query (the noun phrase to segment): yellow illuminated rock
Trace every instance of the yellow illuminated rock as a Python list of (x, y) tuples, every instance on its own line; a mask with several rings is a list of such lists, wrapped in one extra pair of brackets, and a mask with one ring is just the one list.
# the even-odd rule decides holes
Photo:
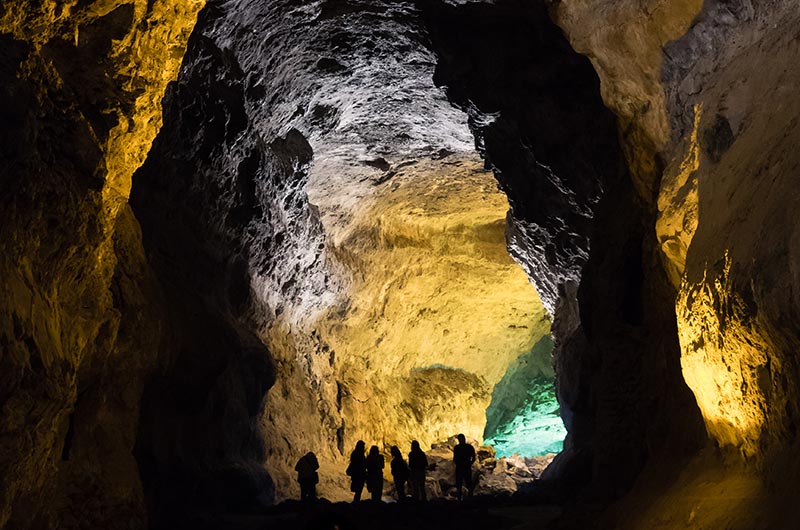
[(655, 180), (658, 176), (653, 156), (668, 143), (670, 133), (665, 106), (664, 89), (661, 82), (662, 50), (665, 44), (684, 35), (703, 5), (703, 0), (660, 0), (604, 2), (596, 0), (571, 0), (556, 3), (552, 13), (557, 24), (563, 28), (573, 47), (590, 58), (601, 81), (601, 94), (607, 106), (617, 114), (625, 141), (625, 148), (635, 181), (643, 197), (652, 197)]
[(491, 174), (483, 170), (477, 157), (471, 156), (448, 164), (420, 162), (392, 178), (379, 194), (372, 208), (360, 211), (354, 222), (356, 227), (340, 249), (357, 263), (351, 301), (343, 323), (331, 323), (326, 337), (340, 356), (340, 375), (346, 394), (343, 415), (348, 426), (346, 438), (348, 445), (363, 437), (406, 445), (411, 438), (426, 446), (460, 432), (481, 440), (492, 389), (512, 361), (532, 347), (550, 328), (545, 312), (522, 269), (509, 257), (504, 241), (506, 198), (498, 189)]
[[(167, 84), (176, 78), (186, 44), (204, 0), (172, 1), (136, 1), (104, 0), (87, 3), (76, 0), (65, 2), (52, 0), (32, 3), (26, 0), (9, 0), (0, 7), (0, 32), (7, 33), (32, 45), (33, 51), (19, 74), (35, 78), (43, 75), (49, 85), (70, 90), (97, 90), (92, 84), (112, 83), (114, 87), (111, 98), (96, 103), (106, 107), (91, 109), (103, 114), (108, 124), (116, 122), (108, 131), (102, 130), (87, 115), (82, 118), (88, 122), (103, 153), (104, 179), (102, 194), (104, 214), (102, 219), (106, 238), (98, 249), (96, 267), (107, 275), (113, 270), (114, 262), (111, 238), (119, 210), (126, 202), (130, 192), (132, 175), (141, 166), (161, 125), (161, 101)], [(89, 61), (97, 64), (86, 65), (72, 64), (51, 51), (55, 43), (75, 46), (69, 52), (74, 63)], [(108, 76), (108, 80), (94, 79), (95, 75)], [(84, 79), (74, 78), (76, 69)]]
[(759, 330), (746, 324), (753, 319), (746, 306), (729, 283), (730, 259), (726, 254), (724, 262), (718, 265), (722, 269), (715, 278), (706, 272), (702, 281), (694, 285), (684, 282), (678, 297), (676, 311), (679, 324), (679, 336), (682, 350), (681, 363), (685, 380), (694, 393), (704, 417), (709, 434), (721, 444), (740, 448), (744, 454), (753, 455), (758, 451), (759, 436), (764, 422), (770, 382), (767, 361), (768, 344), (760, 338)]
[(32, 44), (37, 53), (31, 54), (25, 69), (29, 75), (38, 68), (47, 67), (54, 83), (63, 84), (61, 65), (52, 61), (47, 53), (42, 54), (42, 48), (55, 40), (65, 40), (78, 49), (98, 45), (97, 41), (109, 39), (103, 56), (92, 55), (92, 59), (106, 66), (124, 99), (125, 107), (96, 109), (114, 116), (120, 122), (109, 130), (106, 139), (101, 131), (94, 131), (103, 144), (107, 174), (103, 194), (110, 213), (115, 214), (130, 192), (130, 177), (141, 165), (161, 125), (161, 99), (167, 84), (176, 78), (186, 44), (204, 0), (187, 0), (135, 1), (105, 0), (90, 2), (51, 0), (33, 3), (26, 0), (8, 0), (0, 8), (0, 31)]
[[(11, 177), (24, 185), (14, 190), (26, 199), (3, 212), (5, 225), (0, 256), (0, 291), (6, 301), (2, 322), (15, 322), (17, 335), (8, 347), (15, 355), (2, 358), (8, 386), (32, 389), (18, 392), (3, 402), (0, 438), (13, 441), (16, 453), (0, 453), (0, 527), (8, 523), (21, 527), (70, 527), (52, 515), (72, 503), (84, 503), (91, 491), (96, 507), (80, 517), (101, 519), (107, 506), (143, 507), (140, 479), (133, 453), (144, 377), (155, 362), (156, 311), (143, 299), (147, 275), (138, 225), (126, 205), (133, 173), (142, 163), (161, 125), (161, 100), (168, 82), (176, 78), (188, 38), (203, 0), (61, 1), (4, 0), (0, 5), (0, 34), (22, 52), (7, 67), (12, 93), (22, 96), (22, 119), (7, 124), (21, 142)], [(115, 275), (124, 286), (112, 289)]]
[[(304, 425), (298, 433), (298, 418), (305, 399), (316, 401), (322, 417), (340, 415), (344, 427), (342, 440), (344, 456), (320, 450), (322, 466), (331, 466), (332, 472), (322, 476), (320, 490), (332, 498), (344, 498), (344, 460), (360, 438), (385, 450), (395, 443), (406, 453), (413, 438), (426, 447), (460, 432), (481, 441), (493, 387), (521, 354), (528, 352), (550, 327), (547, 314), (522, 268), (511, 259), (505, 247), (505, 216), (509, 205), (491, 173), (484, 170), (477, 155), (452, 156), (440, 161), (422, 160), (398, 170), (347, 222), (332, 215), (326, 229), (330, 240), (340, 238), (335, 251), (348, 279), (347, 298), (317, 320), (315, 328), (331, 352), (313, 360), (308, 374), (289, 367), (295, 359), (310, 357), (296, 342), (297, 331), (285, 321), (270, 331), (270, 347), (276, 355), (283, 374), (267, 398), (268, 431), (279, 436), (267, 465), (278, 484), (279, 494), (286, 495), (295, 485), (281, 471), (287, 464), (278, 451), (286, 444), (328, 448), (337, 426)], [(313, 188), (308, 194), (320, 204), (321, 215), (338, 204), (327, 195), (315, 195)], [(304, 398), (306, 391), (317, 396)]]
[(685, 266), (687, 251), (697, 228), (698, 218), (698, 186), (695, 174), (700, 164), (700, 148), (698, 140), (698, 130), (703, 108), (698, 104), (694, 110), (693, 129), (688, 140), (688, 144), (684, 158), (679, 165), (674, 165), (672, 172), (668, 169), (662, 178), (661, 188), (657, 202), (659, 213), (656, 223), (656, 232), (665, 260), (665, 267), (672, 283), (676, 288), (680, 285)]

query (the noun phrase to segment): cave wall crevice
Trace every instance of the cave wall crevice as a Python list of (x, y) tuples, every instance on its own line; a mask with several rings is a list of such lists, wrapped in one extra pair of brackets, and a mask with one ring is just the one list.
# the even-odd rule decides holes
[(563, 451), (547, 471), (548, 478), (570, 477), (574, 485), (592, 484), (597, 494), (614, 497), (628, 491), (647, 460), (667, 450), (692, 452), (703, 440), (698, 411), (682, 378), (671, 302), (675, 292), (663, 278), (653, 235), (646, 229), (654, 221), (654, 208), (640, 198), (641, 184), (630, 176), (625, 150), (618, 140), (618, 124), (601, 99), (600, 83), (590, 61), (577, 53), (543, 7), (512, 1), (458, 6), (427, 4), (429, 33), (439, 58), (436, 77), (454, 104), (471, 110), (471, 127), (487, 164), (494, 169), (502, 189), (509, 195), (509, 249), (529, 274), (554, 318), (553, 331), (557, 346), (554, 359), (560, 407), (569, 433)]
[[(3, 2), (0, 6), (0, 78), (0, 127), (3, 147), (0, 156), (0, 291), (4, 300), (0, 315), (0, 408), (0, 526), (14, 528), (130, 527), (144, 525), (143, 494), (132, 452), (143, 384), (156, 362), (152, 356), (161, 324), (156, 287), (144, 260), (138, 227), (125, 204), (133, 171), (141, 163), (161, 123), (160, 100), (167, 82), (177, 74), (180, 58), (201, 2), (136, 1), (128, 2)], [(77, 514), (73, 505), (92, 507)]]
[[(792, 145), (797, 136), (798, 101), (786, 88), (797, 81), (789, 66), (800, 52), (790, 29), (798, 16), (786, 3), (764, 4), (707, 2), (690, 31), (666, 47), (663, 78), (672, 128), (677, 139), (692, 135), (697, 161), (685, 180), (694, 193), (687, 199), (664, 186), (660, 202), (674, 209), (694, 209), (695, 215), (682, 237), (687, 243), (679, 257), (684, 260), (677, 306), (684, 375), (698, 398), (710, 436), (722, 447), (730, 447), (769, 466), (797, 444), (794, 426), (798, 421), (796, 376), (797, 312), (794, 266), (797, 254), (795, 224), (781, 213), (792, 210), (796, 203), (792, 182), (797, 174), (798, 160)], [(674, 162), (665, 172), (670, 183), (682, 177)], [(769, 477), (768, 482), (779, 484), (781, 479)], [(700, 92), (691, 87), (703, 86)]]
[[(796, 488), (784, 480), (796, 450), (796, 329), (795, 224), (780, 213), (793, 210), (796, 196), (788, 187), (797, 174), (796, 150), (791, 147), (797, 132), (797, 97), (786, 88), (795, 84), (793, 65), (798, 56), (795, 34), (796, 9), (785, 2), (646, 2), (618, 2), (613, 5), (590, 1), (555, 4), (550, 12), (577, 50), (591, 58), (603, 83), (603, 99), (621, 120), (621, 136), (635, 180), (652, 184), (638, 189), (648, 209), (656, 213), (651, 225), (657, 238), (657, 259), (666, 273), (675, 301), (675, 318), (681, 349), (681, 371), (698, 404), (713, 450), (705, 450), (681, 477), (654, 487), (655, 479), (621, 510), (636, 506), (641, 515), (620, 516), (614, 525), (635, 527), (660, 512), (664, 518), (690, 511), (688, 498), (713, 495), (714, 488), (736, 492), (732, 500), (705, 507), (693, 523), (700, 526), (744, 528), (785, 525), (795, 512), (787, 500), (796, 496)], [(623, 21), (592, 32), (590, 21), (600, 17)], [(649, 31), (649, 25), (660, 22), (661, 31)], [(626, 61), (610, 60), (624, 53)], [(647, 271), (648, 279), (661, 272)]]

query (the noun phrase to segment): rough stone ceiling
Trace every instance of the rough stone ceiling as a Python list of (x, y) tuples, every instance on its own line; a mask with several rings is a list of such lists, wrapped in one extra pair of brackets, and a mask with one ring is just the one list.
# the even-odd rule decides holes
[[(324, 476), (341, 476), (341, 457), (358, 432), (420, 437), (414, 411), (446, 392), (472, 404), (465, 421), (478, 431), (481, 410), (503, 363), (481, 363), (481, 351), (527, 347), (540, 311), (523, 310), (516, 290), (497, 297), (510, 311), (485, 311), (492, 320), (532, 318), (527, 331), (516, 324), (498, 340), (485, 333), (471, 355), (459, 355), (452, 323), (418, 326), (413, 353), (380, 315), (467, 307), (463, 300), (442, 296), (422, 307), (408, 302), (400, 285), (419, 295), (448, 291), (427, 279), (487, 290), (486, 275), (513, 276), (498, 239), (503, 207), (488, 190), (465, 121), (511, 203), (509, 245), (540, 291), (554, 322), (559, 405), (570, 433), (548, 476), (605, 501), (637, 484), (638, 496), (612, 514), (611, 527), (649, 528), (655, 519), (713, 527), (790, 527), (797, 509), (798, 441), (798, 260), (797, 200), (799, 14), (795, 0), (378, 1), (209, 0), (189, 38), (201, 2), (81, 0), (0, 2), (0, 247), (0, 406), (0, 526), (31, 528), (145, 526), (146, 517), (162, 526), (200, 507), (226, 512), (259, 509), (292, 487), (291, 463), (311, 446), (320, 448)], [(378, 427), (359, 425), (379, 400), (360, 403), (364, 389), (408, 404), (383, 416)], [(457, 175), (475, 218), (458, 201), (438, 200)], [(445, 410), (422, 433), (452, 431)], [(363, 385), (367, 374), (384, 376), (393, 365), (395, 381)], [(453, 383), (474, 392), (469, 398), (451, 393)], [(455, 366), (428, 362), (432, 350)], [(476, 317), (453, 311), (462, 326)], [(381, 338), (366, 360), (358, 355)]]
[[(465, 114), (452, 107), (433, 80), (436, 57), (424, 47), (416, 12), (409, 4), (390, 3), (336, 17), (325, 3), (303, 7), (304, 23), (315, 22), (314, 37), (302, 42), (309, 55), (305, 77), (292, 70), (284, 81), (288, 86), (305, 85), (304, 90), (283, 90), (307, 95), (301, 102), (290, 99), (281, 111), (290, 125), (305, 133), (315, 154), (306, 186), (309, 202), (318, 210), (327, 246), (343, 284), (341, 297), (317, 323), (305, 315), (295, 330), (315, 329), (337, 358), (333, 370), (345, 449), (361, 438), (404, 446), (416, 438), (426, 447), (461, 431), (481, 441), (491, 389), (515, 358), (530, 349), (549, 328), (543, 309), (528, 281), (503, 248), (506, 202), (475, 153)], [(465, 371), (463, 382), (456, 370)]]

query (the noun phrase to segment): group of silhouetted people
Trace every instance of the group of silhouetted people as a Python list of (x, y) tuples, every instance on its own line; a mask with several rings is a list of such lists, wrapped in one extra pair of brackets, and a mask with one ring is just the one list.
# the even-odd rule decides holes
[[(353, 502), (359, 502), (365, 485), (373, 501), (380, 501), (383, 490), (385, 460), (377, 445), (372, 445), (367, 455), (365, 442), (359, 440), (351, 454), (346, 473), (350, 478), (350, 488), (354, 495)], [(407, 482), (413, 499), (423, 501), (427, 499), (425, 484), (428, 461), (426, 454), (422, 451), (418, 442), (414, 439), (406, 462), (398, 446), (391, 446), (390, 453), (392, 457), (390, 468), (399, 501), (406, 500), (405, 489)], [(463, 488), (466, 487), (470, 495), (473, 489), (472, 478), (472, 465), (476, 459), (475, 447), (467, 443), (464, 434), (457, 435), (459, 443), (454, 447), (453, 456), (456, 472), (456, 485), (459, 500), (462, 500)], [(295, 467), (301, 489), (301, 500), (314, 500), (316, 496), (316, 485), (319, 481), (317, 471), (319, 465), (314, 452), (309, 452), (300, 459)]]
[[(384, 458), (375, 444), (370, 449), (369, 454), (365, 456), (365, 445), (364, 441), (358, 441), (355, 448), (351, 454), (346, 473), (351, 478), (351, 490), (354, 494), (353, 502), (359, 502), (365, 483), (372, 500), (380, 500), (383, 489), (383, 480)], [(408, 464), (404, 459), (402, 454), (397, 446), (392, 446), (390, 452), (392, 459), (390, 465), (398, 500), (405, 500), (405, 483), (409, 483), (412, 498), (419, 500), (425, 500), (425, 475), (428, 464), (427, 458), (416, 440), (411, 442), (411, 451), (408, 456)]]

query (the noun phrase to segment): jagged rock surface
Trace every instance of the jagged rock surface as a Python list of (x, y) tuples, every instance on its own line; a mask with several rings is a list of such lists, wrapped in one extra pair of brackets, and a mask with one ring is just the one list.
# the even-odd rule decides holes
[[(796, 223), (782, 216), (796, 206), (797, 151), (790, 146), (797, 142), (798, 96), (787, 88), (797, 83), (794, 65), (799, 57), (796, 7), (789, 2), (619, 2), (611, 6), (597, 1), (563, 2), (554, 9), (554, 17), (577, 48), (591, 57), (603, 82), (603, 98), (623, 120), (622, 137), (642, 197), (658, 209), (654, 225), (663, 267), (678, 293), (675, 302), (683, 376), (697, 399), (710, 439), (733, 456), (720, 465), (701, 461), (690, 467), (696, 477), (709, 468), (707, 483), (742, 493), (742, 498), (719, 503), (695, 520), (696, 525), (744, 527), (785, 526), (794, 512), (785, 502), (797, 495), (795, 486), (784, 481), (797, 454), (797, 329)], [(703, 496), (703, 488), (684, 476), (664, 496), (672, 501), (648, 504), (652, 511), (620, 518), (635, 527), (654, 513), (690, 513), (684, 490)], [(598, 33), (588, 28), (598, 15), (622, 22), (608, 25)], [(754, 508), (731, 521), (729, 509), (746, 505)], [(766, 520), (757, 506), (776, 503)], [(650, 31), (651, 24), (659, 24), (662, 30)], [(624, 55), (625, 61), (612, 59)]]
[(471, 126), (488, 161), (511, 200), (509, 247), (529, 273), (554, 316), (555, 358), (558, 392), (562, 415), (570, 435), (549, 476), (569, 476), (581, 483), (593, 482), (604, 495), (617, 495), (630, 486), (649, 455), (672, 443), (674, 449), (689, 446), (699, 435), (699, 416), (680, 374), (678, 346), (671, 317), (670, 290), (656, 262), (653, 235), (646, 230), (655, 215), (637, 195), (617, 139), (616, 122), (601, 101), (598, 80), (587, 59), (577, 54), (550, 20), (543, 6), (513, 1), (430, 9), (428, 20), (434, 46), (440, 56), (436, 80), (447, 87), (451, 100), (471, 111)]
[[(146, 247), (176, 315), (174, 339), (161, 356), (169, 366), (162, 382), (149, 388), (154, 405), (141, 440), (156, 482), (163, 462), (189, 460), (192, 469), (199, 458), (160, 448), (170, 438), (185, 440), (193, 427), (170, 419), (187, 413), (164, 406), (165, 392), (194, 371), (217, 377), (218, 366), (239, 363), (240, 354), (207, 346), (219, 342), (204, 338), (216, 324), (250, 330), (268, 347), (277, 378), (264, 403), (260, 436), (265, 445), (244, 457), (229, 449), (216, 465), (224, 467), (244, 459), (254, 466), (260, 450), (282, 496), (294, 493), (293, 462), (308, 449), (316, 450), (322, 465), (322, 492), (337, 499), (344, 494), (345, 455), (360, 437), (387, 448), (417, 438), (425, 445), (463, 430), (480, 437), (492, 388), (512, 360), (532, 347), (550, 325), (529, 282), (503, 249), (505, 201), (473, 152), (465, 115), (453, 108), (433, 82), (434, 57), (424, 45), (424, 27), (412, 3), (362, 4), (344, 7), (335, 2), (318, 2), (299, 7), (295, 4), (230, 1), (209, 4), (190, 43), (181, 77), (165, 98), (165, 125), (146, 164), (136, 176), (132, 203), (144, 229)], [(267, 386), (256, 386), (237, 426), (224, 429), (229, 439), (251, 440), (252, 416)], [(208, 381), (214, 400), (239, 402), (231, 380)], [(211, 411), (201, 411), (199, 421), (212, 432), (218, 424)], [(203, 317), (177, 318), (181, 307), (194, 307)], [(198, 456), (208, 441), (195, 439), (179, 447), (196, 444)], [(484, 300), (478, 315), (469, 309), (475, 297)]]
[[(3, 295), (0, 370), (0, 523), (12, 527), (141, 526), (143, 497), (131, 452), (134, 444), (154, 525), (169, 523), (168, 513), (201, 506), (212, 511), (253, 511), (273, 498), (272, 470), (280, 490), (291, 491), (290, 462), (310, 446), (321, 447), (326, 476), (341, 476), (342, 455), (362, 427), (346, 422), (348, 390), (337, 378), (347, 336), (331, 322), (354, 322), (350, 294), (370, 284), (360, 261), (346, 251), (349, 244), (409, 240), (419, 247), (432, 243), (423, 225), (391, 223), (382, 240), (364, 229), (397, 184), (422, 176), (438, 160), (467, 160), (473, 142), (466, 130), (467, 115), (478, 146), (510, 198), (509, 247), (535, 282), (554, 321), (558, 391), (570, 438), (548, 473), (614, 496), (627, 490), (644, 464), (652, 486), (617, 513), (613, 526), (637, 528), (661, 521), (712, 527), (786, 526), (795, 511), (798, 440), (798, 239), (795, 219), (798, 127), (796, 5), (786, 1), (570, 0), (546, 5), (567, 39), (550, 22), (544, 4), (526, 2), (212, 1), (198, 27), (179, 82), (167, 94), (166, 127), (136, 180), (135, 218), (125, 204), (130, 177), (142, 161), (160, 124), (158, 102), (175, 69), (199, 3), (137, 2), (4, 2), (0, 8), (0, 155), (2, 162), (0, 291)], [(703, 441), (701, 422), (728, 460), (708, 451), (684, 469), (683, 456)], [(410, 393), (434, 379), (447, 388), (447, 368), (432, 366), (410, 378)], [(455, 372), (481, 399), (497, 365), (484, 374)], [(731, 520), (731, 502), (748, 507), (746, 516)], [(137, 219), (145, 231), (148, 264), (140, 247)], [(433, 70), (453, 104), (432, 85)], [(66, 518), (73, 504), (88, 508)], [(597, 96), (617, 115), (615, 123)]]
[(125, 204), (132, 172), (141, 163), (160, 124), (160, 100), (167, 82), (175, 75), (200, 2), (130, 1), (126, 2), (45, 2), (5, 1), (0, 7), (0, 299), (0, 488), (0, 526), (11, 528), (131, 527), (144, 525), (143, 500), (133, 449), (144, 377), (155, 367), (153, 353), (161, 324), (158, 295), (142, 253), (138, 225)]

